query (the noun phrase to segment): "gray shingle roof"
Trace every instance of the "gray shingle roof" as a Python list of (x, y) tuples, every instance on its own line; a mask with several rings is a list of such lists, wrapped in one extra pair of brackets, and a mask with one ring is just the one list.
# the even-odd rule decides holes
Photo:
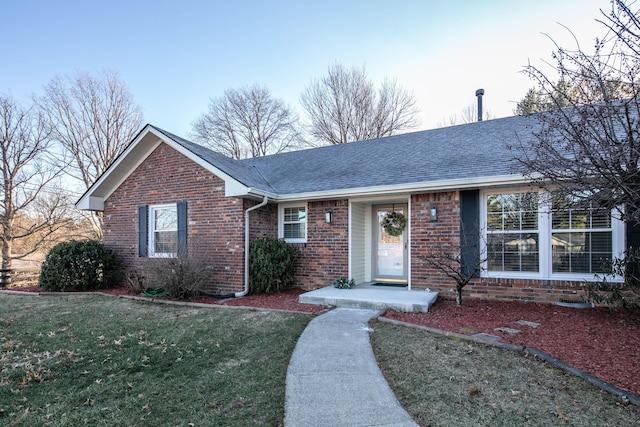
[[(448, 180), (477, 179), (479, 184), (487, 178), (518, 173), (518, 165), (513, 159), (518, 145), (532, 139), (534, 130), (540, 125), (536, 116), (515, 116), (438, 129), (416, 132), (333, 146), (310, 149), (242, 160), (235, 160), (157, 128), (161, 132), (206, 161), (247, 186), (282, 195), (323, 191), (338, 191), (365, 187), (412, 184)], [(508, 146), (514, 146), (514, 151), (509, 150)]]

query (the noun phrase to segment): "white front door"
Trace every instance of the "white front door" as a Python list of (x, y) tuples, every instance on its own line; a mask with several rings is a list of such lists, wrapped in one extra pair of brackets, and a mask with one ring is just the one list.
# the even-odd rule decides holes
[(373, 281), (391, 281), (406, 282), (408, 277), (407, 272), (407, 238), (408, 228), (407, 226), (400, 236), (392, 236), (385, 231), (381, 223), (386, 214), (394, 211), (403, 214), (406, 218), (408, 214), (407, 204), (381, 205), (373, 206), (373, 225), (372, 229), (373, 233)]

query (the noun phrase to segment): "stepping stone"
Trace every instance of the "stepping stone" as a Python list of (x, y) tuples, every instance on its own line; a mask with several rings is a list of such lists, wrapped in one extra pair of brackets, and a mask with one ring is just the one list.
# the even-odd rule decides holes
[(524, 326), (528, 326), (534, 328), (538, 328), (536, 327), (540, 326), (540, 323), (523, 320), (519, 320), (515, 322), (517, 323)]
[(487, 342), (495, 342), (500, 341), (501, 337), (499, 336), (494, 335), (486, 333), (477, 333), (472, 335), (473, 338)]
[(494, 331), (502, 332), (512, 336), (516, 336), (517, 335), (521, 332), (520, 330), (507, 327), (498, 327), (500, 328), (495, 328)]

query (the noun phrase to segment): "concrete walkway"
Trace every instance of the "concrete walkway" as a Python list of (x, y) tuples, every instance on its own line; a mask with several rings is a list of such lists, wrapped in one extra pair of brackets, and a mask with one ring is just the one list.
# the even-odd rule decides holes
[(299, 338), (289, 365), (286, 380), (285, 427), (326, 426), (418, 426), (400, 405), (378, 368), (369, 340), (368, 321), (379, 312), (373, 310), (338, 308), (313, 319)]

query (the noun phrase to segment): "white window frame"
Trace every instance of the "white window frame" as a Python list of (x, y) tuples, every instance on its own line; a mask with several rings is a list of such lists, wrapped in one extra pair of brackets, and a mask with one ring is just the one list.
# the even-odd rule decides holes
[[(149, 205), (148, 210), (149, 214), (148, 221), (148, 256), (151, 258), (170, 258), (178, 256), (176, 252), (155, 252), (155, 211), (162, 209), (173, 209), (176, 213), (176, 222), (175, 226), (176, 240), (177, 241), (178, 226), (177, 215), (177, 204), (173, 203), (174, 204), (169, 204)], [(171, 230), (163, 230), (166, 231), (173, 231)]]
[[(308, 203), (292, 203), (288, 204), (283, 204), (279, 205), (278, 210), (278, 237), (285, 240), (288, 243), (306, 243), (308, 234)], [(287, 224), (300, 223), (304, 223), (304, 238), (284, 238), (284, 227), (285, 223), (284, 218), (284, 214), (285, 208), (304, 208), (306, 213), (304, 221), (291, 222), (287, 222)]]
[[(552, 273), (552, 260), (551, 237), (552, 233), (551, 198), (548, 192), (540, 190), (538, 200), (538, 227), (539, 239), (538, 243), (539, 261), (539, 272), (488, 271), (488, 261), (484, 260), (480, 277), (537, 279), (581, 281), (594, 280), (594, 273)], [(530, 188), (499, 188), (481, 191), (480, 204), (480, 216), (479, 221), (482, 232), (480, 253), (488, 254), (487, 241), (487, 199), (488, 195), (536, 192)], [(618, 258), (623, 256), (625, 243), (625, 226), (623, 221), (615, 215), (615, 211), (611, 213), (612, 257)], [(602, 231), (597, 228), (589, 231)], [(616, 278), (613, 280), (622, 280), (622, 278)]]

